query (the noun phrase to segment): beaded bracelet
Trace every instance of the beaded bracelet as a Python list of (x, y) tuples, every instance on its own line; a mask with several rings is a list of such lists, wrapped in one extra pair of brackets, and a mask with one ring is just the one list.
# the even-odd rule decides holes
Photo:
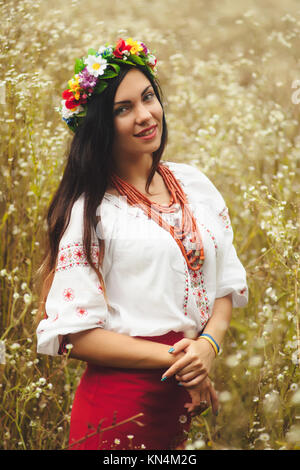
[(207, 334), (203, 334), (199, 336), (199, 338), (203, 338), (207, 340), (212, 346), (215, 352), (216, 356), (218, 355), (220, 348), (218, 344), (211, 335)]

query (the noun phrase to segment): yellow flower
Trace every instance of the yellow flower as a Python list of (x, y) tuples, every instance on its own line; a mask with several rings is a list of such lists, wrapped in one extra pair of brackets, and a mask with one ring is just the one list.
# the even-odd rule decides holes
[(138, 42), (133, 40), (132, 38), (128, 38), (126, 41), (126, 44), (131, 46), (130, 54), (137, 54), (138, 52), (143, 50), (143, 48)]
[[(79, 76), (77, 75), (75, 75), (72, 79), (68, 81), (68, 84), (70, 88), (74, 94), (78, 94), (80, 89), (79, 80)], [(79, 99), (75, 97), (77, 96), (74, 97), (77, 99)]]

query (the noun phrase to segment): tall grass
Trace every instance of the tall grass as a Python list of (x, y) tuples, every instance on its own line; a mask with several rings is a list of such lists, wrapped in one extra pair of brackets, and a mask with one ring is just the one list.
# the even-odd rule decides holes
[(164, 92), (170, 137), (165, 159), (194, 164), (210, 177), (223, 195), (229, 207), (238, 254), (247, 271), (250, 297), (247, 308), (234, 310), (232, 324), (214, 368), (212, 378), (219, 393), (220, 413), (216, 419), (209, 411), (194, 419), (188, 449), (299, 449), (300, 436), (299, 339), (299, 170), (300, 141), (299, 128), (300, 104), (293, 97), (293, 81), (299, 80), (300, 14), (298, 1), (230, 1), (164, 0), (115, 2), (90, 0), (52, 0), (51, 4), (37, 0), (1, 0), (0, 5), (1, 21), (0, 36), (0, 130), (1, 134), (0, 247), (0, 337), (0, 448), (5, 449), (59, 449), (66, 447), (72, 399), (84, 365), (74, 360), (37, 355), (34, 325), (38, 296), (34, 275), (44, 254), (46, 208), (60, 180), (71, 135), (53, 109), (60, 104), (60, 95), (72, 73), (75, 58), (85, 54), (89, 46), (97, 47), (121, 36), (142, 39), (158, 57), (161, 82)]

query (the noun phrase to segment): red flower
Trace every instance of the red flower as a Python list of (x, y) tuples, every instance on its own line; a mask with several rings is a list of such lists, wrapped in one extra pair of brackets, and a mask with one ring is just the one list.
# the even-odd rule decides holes
[(63, 99), (68, 100), (73, 98), (74, 96), (71, 90), (67, 89), (64, 92), (63, 90), (62, 97)]
[(62, 94), (63, 99), (65, 99), (65, 105), (67, 109), (71, 109), (75, 108), (81, 104), (85, 104), (87, 101), (87, 95), (85, 94), (78, 100), (76, 100), (71, 90), (67, 89)]
[(79, 104), (75, 99), (74, 97), (73, 99), (67, 100), (65, 101), (65, 105), (67, 109), (72, 109), (78, 106)]
[(113, 53), (115, 56), (116, 57), (122, 59), (124, 51), (130, 51), (131, 47), (130, 45), (126, 45), (125, 41), (123, 39), (119, 39), (116, 45), (116, 49), (113, 52)]
[(87, 103), (87, 99), (86, 96), (88, 95), (83, 95), (83, 97), (81, 97), (78, 101), (79, 104), (83, 104)]
[(71, 109), (75, 108), (81, 104), (85, 104), (87, 101), (87, 99), (85, 98), (81, 98), (78, 100), (76, 100), (73, 96), (73, 99), (70, 99), (65, 101), (65, 105), (67, 109)]

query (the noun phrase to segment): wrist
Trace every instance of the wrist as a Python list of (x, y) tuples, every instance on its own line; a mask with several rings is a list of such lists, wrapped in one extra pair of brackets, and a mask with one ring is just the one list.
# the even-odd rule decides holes
[(220, 349), (219, 345), (212, 335), (206, 333), (202, 333), (197, 339), (197, 341), (201, 341), (200, 340), (204, 341), (208, 344), (210, 345), (212, 351), (214, 352), (215, 356), (215, 358), (218, 354)]

